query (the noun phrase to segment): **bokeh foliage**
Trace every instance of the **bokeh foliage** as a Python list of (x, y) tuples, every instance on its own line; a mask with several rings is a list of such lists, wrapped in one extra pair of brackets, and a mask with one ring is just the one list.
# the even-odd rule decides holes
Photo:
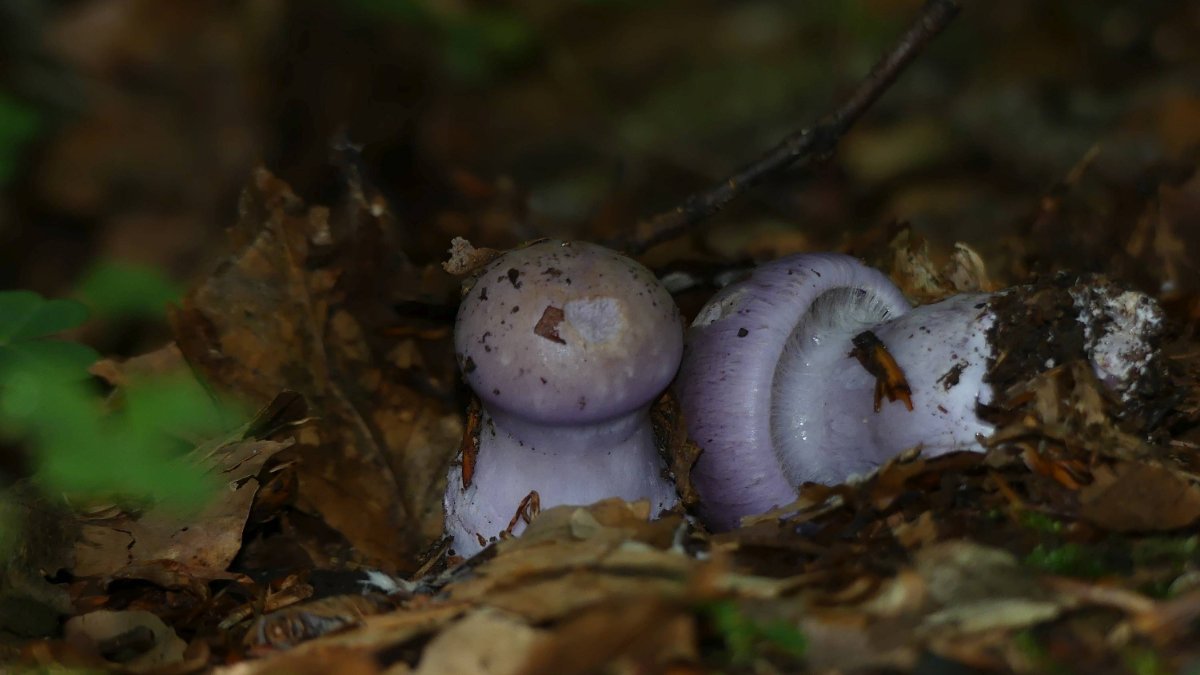
[[(113, 494), (136, 499), (152, 499), (191, 508), (203, 502), (215, 487), (199, 467), (183, 462), (184, 453), (202, 439), (231, 428), (239, 420), (229, 407), (215, 400), (189, 372), (136, 378), (107, 397), (86, 370), (99, 356), (85, 345), (52, 337), (86, 322), (89, 310), (80, 302), (63, 299), (48, 300), (31, 291), (0, 291), (0, 432), (7, 441), (23, 445), (33, 453), (36, 480), (48, 490), (83, 495)], [(126, 310), (139, 309), (132, 300), (127, 300)]]

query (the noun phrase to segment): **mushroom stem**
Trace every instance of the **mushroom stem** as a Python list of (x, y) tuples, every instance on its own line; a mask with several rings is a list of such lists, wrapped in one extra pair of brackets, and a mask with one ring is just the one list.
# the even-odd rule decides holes
[[(806, 481), (833, 483), (852, 475), (866, 473), (902, 450), (920, 445), (930, 454), (939, 454), (974, 443), (976, 435), (992, 429), (975, 414), (977, 404), (991, 401), (991, 388), (983, 380), (991, 350), (985, 334), (993, 319), (986, 311), (988, 295), (970, 294), (915, 308), (894, 319), (870, 326), (856, 324), (848, 330), (824, 331), (821, 336), (792, 336), (774, 378), (771, 429), (788, 483), (794, 486)], [(871, 346), (856, 347), (853, 338), (868, 332), (886, 352), (861, 354), (868, 359), (890, 359), (898, 365), (908, 393), (899, 401), (880, 400), (876, 393), (881, 378), (860, 364), (856, 357)], [(799, 331), (810, 333), (807, 321)]]
[[(912, 309), (887, 277), (848, 256), (807, 253), (764, 264), (744, 280), (721, 290), (698, 314), (689, 331), (677, 386), (690, 437), (703, 451), (691, 475), (703, 500), (703, 515), (716, 530), (735, 527), (742, 518), (794, 501), (797, 487), (805, 482), (835, 483), (869, 471), (901, 451), (918, 446), (931, 455), (959, 449), (978, 449), (977, 437), (993, 429), (976, 411), (993, 400), (991, 378), (1004, 361), (1025, 361), (1035, 373), (1072, 359), (1087, 359), (1104, 385), (1126, 397), (1139, 386), (1138, 378), (1157, 352), (1153, 346), (1161, 327), (1161, 312), (1150, 298), (1099, 279), (1052, 288), (1019, 287), (997, 294), (964, 294)], [(1040, 319), (1026, 326), (1031, 315)]]
[[(568, 427), (536, 424), (498, 411), (485, 412), (481, 424), (478, 453), (471, 485), (464, 490), (449, 489), (446, 499), (447, 531), (454, 536), (456, 553), (469, 556), (479, 549), (480, 536), (488, 543), (508, 527), (523, 500), (535, 490), (543, 506), (562, 504), (588, 504), (614, 496), (630, 501), (648, 500), (654, 515), (672, 506), (678, 499), (673, 485), (665, 476), (648, 417), (648, 406), (625, 416), (598, 423)], [(449, 477), (451, 488), (461, 485), (461, 466), (455, 466)], [(511, 534), (518, 534), (526, 523), (519, 519)]]

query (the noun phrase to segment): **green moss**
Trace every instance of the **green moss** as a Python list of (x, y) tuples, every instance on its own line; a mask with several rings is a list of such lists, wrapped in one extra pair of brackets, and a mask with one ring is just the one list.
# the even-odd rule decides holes
[(1090, 578), (1101, 576), (1108, 571), (1100, 561), (1095, 551), (1075, 543), (1068, 543), (1056, 546), (1039, 545), (1025, 557), (1024, 562), (1028, 566), (1061, 575)]
[(1023, 510), (1019, 516), (1019, 520), (1023, 526), (1039, 532), (1050, 534), (1055, 534), (1061, 532), (1064, 528), (1064, 524), (1060, 521), (1042, 513), (1028, 510)]
[(791, 623), (781, 620), (761, 622), (747, 616), (739, 606), (731, 601), (718, 601), (704, 605), (701, 609), (702, 613), (721, 636), (731, 663), (742, 664), (752, 661), (763, 652), (772, 652), (795, 659), (802, 658), (807, 651), (807, 640), (801, 631)]

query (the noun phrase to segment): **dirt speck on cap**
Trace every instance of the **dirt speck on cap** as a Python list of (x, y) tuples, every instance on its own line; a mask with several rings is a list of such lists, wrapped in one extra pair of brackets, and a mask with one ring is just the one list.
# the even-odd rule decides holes
[(562, 339), (558, 332), (557, 327), (564, 319), (564, 313), (563, 309), (552, 306), (547, 306), (534, 328), (534, 333), (540, 337), (561, 344), (565, 344), (565, 340)]

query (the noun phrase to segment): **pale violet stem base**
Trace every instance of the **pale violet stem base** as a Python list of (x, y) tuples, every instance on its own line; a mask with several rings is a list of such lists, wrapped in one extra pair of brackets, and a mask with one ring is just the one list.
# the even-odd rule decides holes
[[(507, 529), (522, 501), (533, 491), (537, 491), (542, 510), (561, 505), (585, 505), (616, 496), (627, 501), (649, 500), (652, 517), (675, 505), (679, 498), (672, 483), (666, 478), (646, 409), (627, 416), (588, 427), (548, 427), (501, 415), (497, 418), (483, 411), (478, 451), (471, 486), (463, 490), (461, 464), (451, 468), (445, 502), (446, 530), (453, 538), (453, 550), (459, 555), (472, 556)], [(525, 520), (518, 518), (511, 535), (523, 532)]]
[(912, 411), (900, 400), (889, 402), (886, 397), (874, 409), (876, 379), (850, 353), (851, 339), (865, 328), (835, 333), (824, 338), (830, 346), (800, 363), (779, 369), (776, 375), (772, 429), (777, 455), (791, 486), (805, 482), (834, 483), (867, 472), (905, 449), (921, 446), (927, 455), (936, 455), (975, 444), (977, 434), (988, 434), (992, 428), (977, 417), (976, 404), (991, 402), (991, 388), (982, 381), (992, 350), (985, 335), (994, 318), (985, 310), (987, 295), (960, 295), (939, 303), (921, 306), (893, 320), (869, 327), (902, 368), (911, 391)]

